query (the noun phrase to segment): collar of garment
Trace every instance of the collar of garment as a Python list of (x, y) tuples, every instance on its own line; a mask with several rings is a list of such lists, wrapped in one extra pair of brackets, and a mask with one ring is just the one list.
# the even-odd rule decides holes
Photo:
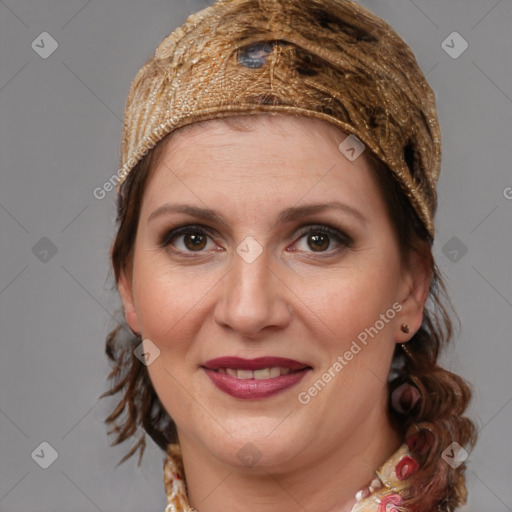
[[(406, 510), (401, 506), (402, 500), (401, 492), (407, 487), (407, 478), (418, 470), (419, 464), (411, 453), (408, 444), (404, 443), (375, 473), (375, 478), (355, 495), (356, 502), (350, 512), (395, 512)], [(179, 444), (168, 444), (164, 465), (164, 482), (167, 499), (167, 506), (164, 512), (198, 512), (188, 503), (181, 451)]]

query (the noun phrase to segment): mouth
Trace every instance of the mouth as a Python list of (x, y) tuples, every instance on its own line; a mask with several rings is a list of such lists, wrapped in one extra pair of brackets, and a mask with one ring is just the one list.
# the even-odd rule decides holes
[(212, 370), (222, 374), (226, 374), (238, 379), (243, 380), (253, 379), (260, 380), (274, 378), (297, 372), (301, 370), (295, 370), (293, 371), (286, 367), (269, 367), (256, 370), (250, 370), (230, 368), (220, 368), (216, 370)]
[(250, 399), (260, 399), (270, 397), (295, 385), (313, 368), (309, 365), (292, 359), (272, 357), (263, 357), (251, 360), (234, 357), (222, 357), (205, 362), (202, 367), (215, 386), (225, 393), (235, 398)]

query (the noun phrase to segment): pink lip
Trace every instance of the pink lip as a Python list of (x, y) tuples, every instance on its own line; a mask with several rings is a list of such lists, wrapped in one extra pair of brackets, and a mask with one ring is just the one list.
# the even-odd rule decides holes
[[(235, 398), (250, 400), (264, 399), (290, 388), (302, 380), (312, 367), (302, 363), (289, 359), (273, 357), (264, 357), (250, 360), (234, 357), (221, 357), (207, 362), (202, 366), (205, 372), (218, 389)], [(246, 370), (256, 370), (269, 367), (278, 367), (289, 368), (294, 372), (282, 376), (266, 379), (240, 379), (215, 371), (220, 368), (228, 368)]]

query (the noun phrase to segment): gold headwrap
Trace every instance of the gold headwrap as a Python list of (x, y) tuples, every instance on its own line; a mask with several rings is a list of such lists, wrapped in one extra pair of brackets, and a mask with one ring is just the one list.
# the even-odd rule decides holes
[(436, 187), (441, 161), (441, 139), (434, 94), (421, 71), (411, 50), (387, 23), (353, 1), (347, 0), (219, 0), (213, 5), (189, 17), (186, 22), (163, 40), (147, 63), (139, 70), (131, 86), (126, 105), (117, 192), (135, 164), (168, 133), (190, 123), (218, 117), (275, 112), (304, 115), (328, 121), (357, 138), (394, 174), (433, 239), (434, 235), (433, 220), (437, 205)]

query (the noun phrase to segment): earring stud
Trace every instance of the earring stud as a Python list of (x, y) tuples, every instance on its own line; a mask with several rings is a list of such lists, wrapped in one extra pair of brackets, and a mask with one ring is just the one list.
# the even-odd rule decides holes
[(402, 324), (400, 328), (402, 332), (408, 334), (410, 331), (409, 326), (406, 324)]

